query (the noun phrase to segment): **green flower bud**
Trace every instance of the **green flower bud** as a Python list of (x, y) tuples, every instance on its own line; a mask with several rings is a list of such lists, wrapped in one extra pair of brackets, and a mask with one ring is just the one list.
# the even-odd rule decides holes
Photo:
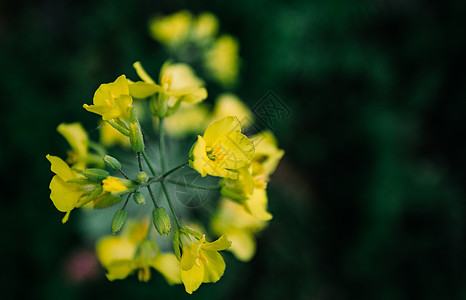
[(176, 258), (177, 258), (179, 262), (181, 259), (181, 255), (180, 246), (181, 248), (180, 241), (180, 232), (179, 230), (175, 230), (173, 233), (172, 242), (173, 242), (173, 246)]
[(124, 210), (121, 209), (117, 210), (113, 218), (112, 225), (112, 233), (115, 234), (119, 232), (121, 230), (125, 223), (127, 218), (127, 212)]
[(121, 168), (121, 163), (115, 158), (111, 156), (107, 155), (105, 155), (103, 159), (104, 163), (110, 168), (114, 170), (120, 170)]
[(90, 169), (84, 169), (82, 172), (83, 175), (89, 179), (93, 180), (94, 181), (101, 181), (109, 176), (109, 172), (106, 171), (102, 169), (92, 168), (88, 168)]
[(133, 198), (135, 203), (139, 205), (144, 205), (145, 203), (145, 199), (144, 195), (140, 192), (136, 192), (135, 194), (134, 192)]
[(136, 181), (140, 183), (147, 183), (149, 179), (149, 177), (146, 172), (141, 171), (143, 172), (139, 172), (136, 177)]
[(170, 219), (167, 212), (166, 211), (163, 207), (160, 207), (153, 210), (153, 222), (156, 229), (160, 235), (167, 235), (170, 231), (171, 227), (170, 223)]
[(144, 142), (142, 132), (139, 123), (130, 123), (129, 127), (130, 131), (130, 136), (129, 134), (130, 139), (130, 143), (132, 148), (134, 152), (143, 152), (144, 150)]

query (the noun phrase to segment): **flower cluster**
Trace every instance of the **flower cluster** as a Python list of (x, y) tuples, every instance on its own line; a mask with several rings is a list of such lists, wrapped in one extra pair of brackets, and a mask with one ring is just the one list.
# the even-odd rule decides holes
[(239, 48), (239, 43), (233, 36), (226, 34), (218, 35), (219, 20), (212, 13), (204, 12), (195, 17), (190, 11), (181, 11), (171, 15), (154, 17), (150, 23), (150, 32), (153, 38), (165, 46), (170, 54), (179, 60), (202, 65), (208, 76), (225, 87), (231, 87), (237, 82), (240, 65)]
[[(256, 235), (266, 227), (273, 215), (268, 211), (267, 183), (285, 152), (278, 148), (276, 139), (269, 130), (248, 136), (242, 132), (253, 123), (252, 114), (244, 103), (232, 93), (219, 94), (211, 111), (203, 102), (208, 95), (204, 82), (189, 64), (169, 61), (163, 64), (156, 81), (149, 75), (138, 61), (133, 66), (140, 79), (132, 81), (122, 74), (113, 82), (101, 84), (95, 92), (92, 103), (83, 105), (84, 109), (100, 116), (100, 143), (92, 141), (80, 123), (60, 124), (57, 129), (70, 145), (66, 160), (47, 154), (54, 175), (50, 183), (50, 197), (54, 206), (65, 215), (61, 222), (67, 222), (72, 210), (85, 207), (88, 211), (105, 209), (114, 211), (113, 219), (107, 223), (113, 235), (104, 236), (97, 241), (96, 252), (109, 280), (121, 280), (135, 273), (140, 281), (150, 281), (152, 268), (162, 275), (169, 284), (182, 284), (190, 295), (204, 283), (217, 282), (225, 272), (225, 262), (219, 251), (229, 250), (241, 261), (248, 261), (254, 256)], [(212, 14), (202, 14), (195, 20), (190, 13), (182, 12), (169, 17), (159, 18), (150, 23), (153, 36), (171, 47), (176, 47), (190, 39), (210, 41), (217, 30), (218, 22)], [(200, 190), (215, 191), (218, 200), (218, 208), (209, 222), (209, 231), (193, 224), (198, 223), (181, 204), (173, 201), (173, 187), (189, 188), (193, 194)], [(190, 148), (185, 149), (181, 164), (172, 165), (176, 153), (167, 152), (166, 135), (176, 140), (197, 134), (197, 139)], [(208, 176), (217, 182), (215, 186), (197, 185), (172, 179), (188, 166), (202, 179)], [(146, 144), (151, 145), (151, 131), (155, 128), (159, 151), (146, 151)], [(120, 159), (110, 155), (115, 144), (128, 148)], [(163, 197), (157, 195), (154, 191), (159, 191)], [(132, 197), (134, 204), (128, 205)], [(134, 164), (128, 163), (133, 158)]]

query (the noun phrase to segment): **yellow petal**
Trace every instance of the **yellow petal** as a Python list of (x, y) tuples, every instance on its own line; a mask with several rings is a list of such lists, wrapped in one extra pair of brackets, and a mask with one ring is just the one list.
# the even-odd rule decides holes
[(199, 266), (195, 265), (190, 269), (188, 270), (183, 270), (181, 267), (180, 270), (181, 279), (185, 287), (185, 289), (187, 293), (192, 294), (193, 291), (197, 290), (202, 283), (204, 279), (204, 263), (201, 263)]
[(198, 103), (207, 98), (207, 90), (204, 88), (190, 88), (192, 89), (187, 89), (171, 90), (167, 92), (166, 93), (170, 96), (178, 98), (182, 96), (183, 97), (183, 101), (189, 103), (193, 104)]
[(78, 202), (82, 195), (82, 192), (76, 188), (77, 185), (64, 182), (59, 176), (54, 176), (51, 181), (49, 186), (51, 190), (50, 198), (57, 209), (62, 212), (68, 212), (75, 208)]
[(94, 106), (98, 106), (107, 107), (110, 105), (113, 105), (113, 101), (111, 93), (111, 88), (109, 84), (101, 84), (95, 92), (93, 98), (93, 102)]
[(123, 279), (125, 278), (133, 272), (137, 267), (133, 260), (120, 260), (112, 263), (107, 267), (108, 272), (106, 276), (111, 281), (118, 279)]
[(246, 210), (257, 219), (265, 221), (272, 219), (272, 215), (267, 211), (267, 207), (268, 201), (266, 191), (265, 189), (257, 189), (256, 187), (253, 194), (244, 204)]
[(56, 156), (47, 155), (46, 158), (50, 161), (51, 165), (51, 170), (61, 178), (65, 182), (76, 178), (76, 177), (73, 173), (68, 165), (60, 158)]
[(241, 126), (239, 121), (236, 117), (230, 116), (215, 122), (209, 125), (205, 132), (203, 137), (205, 141), (206, 145), (211, 147), (218, 143), (219, 139), (232, 133), (241, 132)]
[(203, 282), (207, 283), (208, 282), (216, 282), (220, 279), (223, 274), (225, 270), (225, 263), (222, 257), (218, 252), (214, 251), (207, 250), (203, 250), (203, 254), (207, 260), (207, 263), (203, 263), (205, 268)]
[(181, 267), (181, 269), (186, 271), (187, 270), (191, 269), (195, 263), (195, 262), (199, 255), (199, 251), (201, 247), (201, 246), (205, 241), (205, 236), (203, 236), (203, 238), (194, 243), (192, 243), (189, 245), (183, 245), (182, 250), (182, 255), (180, 263)]
[(68, 221), (71, 210), (67, 212), (63, 218), (62, 221), (63, 224), (67, 222)]
[(223, 235), (215, 241), (213, 242), (207, 243), (209, 242), (204, 243), (201, 247), (203, 250), (207, 250), (216, 251), (224, 250), (230, 247), (232, 243), (229, 241), (225, 235)]
[(221, 147), (225, 150), (226, 155), (223, 161), (224, 167), (228, 169), (232, 169), (236, 170), (241, 168), (251, 161), (254, 153), (254, 146), (252, 142), (246, 136), (239, 132), (230, 132), (229, 134), (222, 138), (218, 140), (216, 147)]
[(155, 84), (155, 82), (148, 74), (142, 66), (140, 62), (138, 61), (134, 63), (133, 66), (135, 68), (136, 72), (141, 79), (145, 82), (148, 83)]
[(67, 124), (62, 122), (57, 128), (58, 132), (63, 135), (70, 145), (73, 150), (76, 151), (79, 157), (84, 157), (87, 155), (88, 145), (88, 136), (86, 132), (80, 123), (71, 123)]
[(181, 283), (180, 268), (180, 263), (177, 259), (175, 255), (171, 253), (161, 254), (155, 258), (151, 260), (149, 264), (154, 268), (160, 272), (165, 278), (170, 285), (177, 284)]
[(131, 95), (136, 98), (143, 99), (155, 94), (161, 90), (161, 87), (154, 83), (151, 83), (140, 81), (132, 83), (129, 84), (129, 90)]
[(210, 161), (206, 154), (205, 148), (206, 148), (205, 140), (200, 136), (198, 134), (198, 139), (196, 143), (193, 145), (192, 153), (192, 158), (190, 161), (191, 167), (200, 173), (203, 178), (207, 175), (207, 170), (206, 165), (208, 168), (209, 161)]
[(111, 87), (111, 93), (112, 97), (116, 98), (120, 96), (121, 95), (128, 95), (129, 93), (128, 85), (127, 80), (125, 75), (121, 75), (112, 83), (110, 83)]
[(100, 239), (96, 246), (96, 250), (97, 256), (102, 265), (107, 268), (110, 264), (116, 261), (121, 260), (128, 260), (133, 258), (136, 250), (136, 244), (131, 242), (130, 240), (124, 239), (117, 237), (112, 236), (108, 236)]
[(229, 234), (228, 236), (232, 243), (231, 247), (228, 250), (232, 252), (238, 260), (245, 262), (249, 261), (253, 257), (255, 253), (256, 249), (255, 241), (253, 235), (248, 233), (247, 231), (238, 231), (234, 234)]
[(255, 148), (255, 152), (253, 160), (258, 162), (262, 165), (264, 174), (268, 176), (274, 172), (279, 162), (284, 155), (284, 151), (278, 148), (276, 139), (273, 134), (269, 131), (264, 131), (251, 137), (251, 139), (254, 143)]
[(252, 113), (249, 109), (236, 95), (228, 93), (219, 95), (216, 101), (215, 106), (212, 115), (212, 121), (216, 121), (228, 116), (235, 116), (240, 120), (242, 128), (248, 127), (251, 123), (253, 119)]

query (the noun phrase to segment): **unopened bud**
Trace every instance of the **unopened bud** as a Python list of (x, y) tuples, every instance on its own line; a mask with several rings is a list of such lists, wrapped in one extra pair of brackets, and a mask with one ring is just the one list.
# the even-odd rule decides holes
[(137, 189), (138, 186), (137, 183), (131, 180), (115, 177), (110, 176), (103, 180), (102, 181), (102, 186), (103, 190), (110, 193), (114, 196), (119, 196), (133, 192)]
[(83, 175), (89, 179), (93, 180), (94, 181), (101, 181), (109, 176), (109, 172), (106, 171), (102, 169), (92, 168), (88, 168), (90, 169), (84, 169), (82, 172)]
[(179, 262), (181, 260), (180, 241), (180, 232), (179, 230), (175, 230), (173, 233), (173, 246), (176, 258), (177, 258)]
[(129, 134), (130, 139), (130, 143), (133, 151), (136, 152), (143, 152), (144, 150), (144, 142), (142, 132), (139, 123), (130, 123), (129, 127), (130, 131), (130, 136)]
[(141, 192), (137, 192), (133, 194), (133, 198), (135, 203), (139, 205), (144, 205), (145, 203), (145, 198), (144, 194), (141, 193)]
[(160, 235), (167, 235), (170, 231), (171, 227), (170, 223), (170, 219), (167, 212), (166, 211), (163, 207), (160, 207), (153, 210), (153, 222), (156, 229)]
[(114, 170), (120, 170), (121, 168), (121, 163), (115, 158), (111, 156), (107, 155), (105, 155), (103, 159), (104, 163), (110, 168)]
[(136, 181), (140, 183), (147, 183), (149, 179), (149, 177), (146, 172), (141, 171), (143, 172), (139, 172), (136, 177)]
[(119, 232), (121, 230), (125, 223), (127, 218), (127, 212), (124, 210), (121, 209), (117, 210), (113, 218), (112, 225), (112, 233), (115, 234)]

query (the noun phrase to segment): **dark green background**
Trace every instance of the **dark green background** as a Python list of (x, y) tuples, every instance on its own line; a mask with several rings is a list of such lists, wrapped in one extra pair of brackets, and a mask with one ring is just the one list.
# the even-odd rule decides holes
[(169, 13), (185, 8), (195, 12), (212, 11), (221, 19), (221, 31), (236, 35), (241, 43), (242, 79), (236, 91), (251, 107), (270, 89), (292, 110), (291, 116), (276, 119), (272, 128), (286, 154), (269, 187), (270, 209), (275, 219), (259, 239), (257, 256), (249, 264), (239, 263), (226, 252), (227, 270), (220, 283), (204, 285), (190, 298), (307, 299), (466, 299), (465, 249), (465, 187), (466, 88), (464, 70), (466, 7), (465, 1), (357, 1), (343, 0), (321, 1), (206, 1), (198, 4), (187, 1), (141, 1), (0, 1), (0, 64), (1, 132), (0, 165), (2, 177), (1, 234), (1, 269), (0, 298), (8, 299), (139, 299), (189, 298), (181, 286), (169, 287), (156, 275), (149, 284), (140, 283), (133, 277), (124, 281), (109, 283), (102, 272), (82, 283), (74, 283), (66, 276), (65, 265), (77, 250), (94, 249), (80, 235), (76, 216), (65, 225), (49, 198), (48, 184), (52, 176), (45, 154), (65, 155), (68, 146), (55, 130), (60, 122), (81, 121), (87, 129), (95, 129), (97, 118), (80, 107), (91, 102), (93, 93), (100, 83), (113, 81), (120, 73), (136, 79), (131, 63), (140, 59), (156, 71), (167, 56), (147, 32), (147, 20), (156, 13)]

